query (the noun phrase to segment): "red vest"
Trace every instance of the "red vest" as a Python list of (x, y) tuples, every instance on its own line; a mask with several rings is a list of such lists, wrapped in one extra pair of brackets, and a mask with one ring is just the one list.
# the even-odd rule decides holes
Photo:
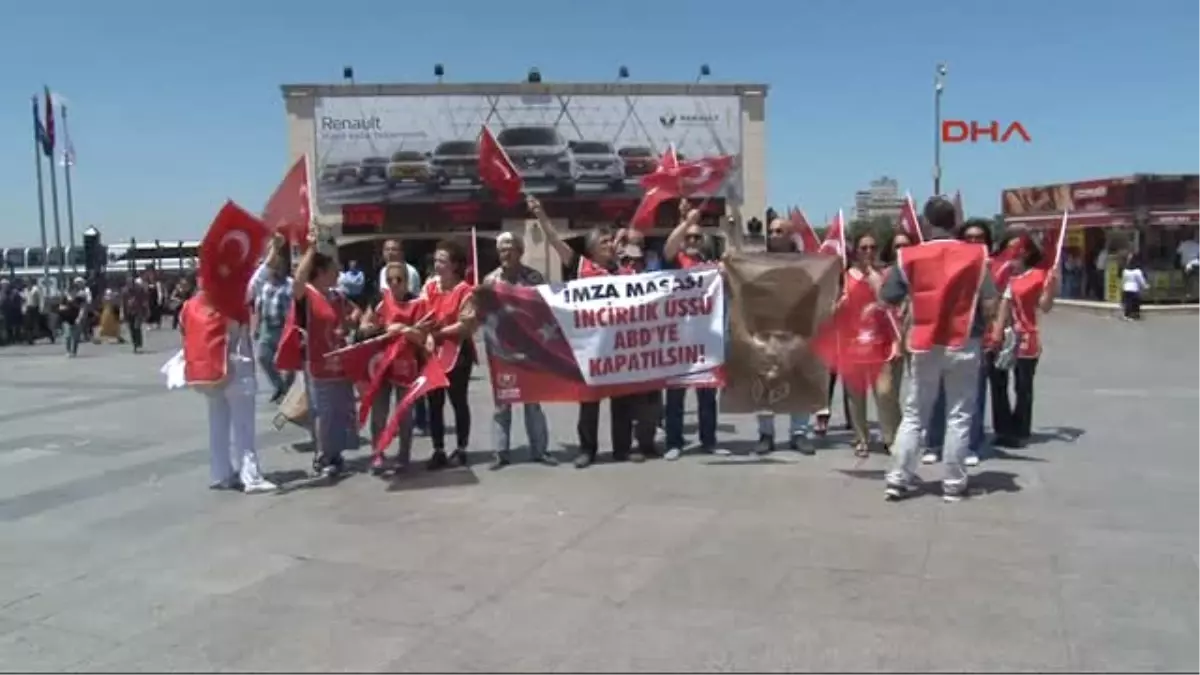
[(609, 275), (609, 271), (596, 263), (586, 256), (580, 255), (578, 261), (576, 277), (581, 279)]
[[(426, 282), (422, 295), (426, 312), (431, 313), (436, 327), (444, 328), (458, 322), (461, 310), (473, 291), (473, 286), (465, 281), (460, 281), (453, 289), (445, 290), (439, 288), (439, 281), (435, 278)], [(473, 349), (473, 343), (469, 338), (465, 340), (457, 339), (446, 339), (435, 345), (436, 356), (448, 372), (458, 361), (459, 353), (464, 346), (469, 350)]]
[(911, 352), (925, 352), (937, 346), (955, 349), (962, 348), (969, 339), (971, 327), (975, 316), (979, 290), (987, 270), (987, 252), (985, 246), (950, 240), (939, 240), (900, 249), (897, 254), (899, 265), (908, 285), (912, 323), (906, 344)]
[(1041, 355), (1040, 331), (1038, 325), (1038, 316), (1040, 299), (1047, 280), (1047, 272), (1041, 269), (1032, 269), (1010, 279), (1011, 303), (1013, 321), (1020, 339), (1017, 350), (1017, 357), (1026, 359), (1037, 358)]
[[(397, 323), (409, 326), (417, 324), (427, 314), (426, 303), (421, 299), (406, 301), (398, 301), (388, 292), (376, 308), (376, 312), (383, 327)], [(392, 363), (388, 378), (394, 385), (409, 386), (419, 373), (418, 353), (412, 344), (405, 341), (406, 345), (403, 350)]]
[(676, 256), (675, 263), (678, 268), (683, 270), (690, 269), (697, 267), (706, 267), (714, 265), (711, 261), (706, 261), (699, 257), (694, 257), (680, 251)]
[(340, 380), (346, 377), (339, 358), (326, 358), (325, 354), (345, 346), (343, 335), (346, 312), (345, 301), (339, 296), (331, 300), (328, 296), (309, 285), (305, 289), (305, 295), (308, 306), (308, 315), (306, 319), (307, 353), (309, 372), (313, 379), (322, 380)]
[(186, 301), (181, 308), (181, 324), (184, 332), (183, 343), (185, 380), (190, 386), (211, 387), (222, 385), (226, 380), (228, 373), (228, 320), (214, 309), (201, 294)]

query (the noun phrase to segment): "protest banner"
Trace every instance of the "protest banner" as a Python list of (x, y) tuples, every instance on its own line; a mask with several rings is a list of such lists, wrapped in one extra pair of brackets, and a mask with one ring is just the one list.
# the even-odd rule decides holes
[(733, 413), (773, 412), (782, 413), (810, 413), (827, 406), (828, 369), (809, 345), (821, 324), (830, 316), (837, 298), (839, 278), (842, 272), (842, 258), (837, 254), (734, 253), (725, 257), (730, 308), (727, 359), (724, 370), (729, 382), (721, 397), (721, 410)]
[(716, 268), (582, 279), (565, 284), (528, 287), (497, 283), (478, 287), (476, 294), (496, 404), (586, 401), (671, 387), (719, 387), (723, 385), (725, 303), (721, 278)]

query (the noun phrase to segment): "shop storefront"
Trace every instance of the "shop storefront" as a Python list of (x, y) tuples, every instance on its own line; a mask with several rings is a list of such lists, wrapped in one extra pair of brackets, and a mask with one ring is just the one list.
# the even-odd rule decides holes
[(1064, 210), (1071, 213), (1062, 269), (1064, 297), (1115, 302), (1120, 298), (1120, 271), (1129, 256), (1137, 255), (1152, 287), (1146, 298), (1148, 302), (1175, 303), (1194, 299), (1195, 289), (1188, 287), (1179, 253), (1183, 242), (1195, 239), (1200, 222), (1200, 205), (1197, 194), (1197, 175), (1134, 175), (1125, 177), (1005, 190), (1002, 195), (1002, 212), (1006, 227), (1025, 227), (1036, 233), (1044, 233), (1058, 227)]

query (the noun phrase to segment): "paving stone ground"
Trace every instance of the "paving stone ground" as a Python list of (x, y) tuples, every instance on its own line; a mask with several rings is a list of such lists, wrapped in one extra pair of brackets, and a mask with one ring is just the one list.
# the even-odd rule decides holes
[[(197, 394), (165, 391), (156, 370), (175, 347), (169, 331), (150, 336), (151, 354), (134, 356), (124, 347), (88, 346), (71, 362), (54, 347), (0, 347), (0, 671), (717, 671), (927, 671), (1198, 670), (1198, 332), (1195, 317), (1163, 317), (1132, 325), (1101, 317), (1056, 314), (1047, 319), (1045, 359), (1037, 378), (1036, 443), (978, 467), (973, 499), (946, 505), (933, 493), (895, 506), (882, 501), (883, 455), (859, 463), (837, 438), (811, 458), (784, 451), (766, 460), (689, 456), (676, 463), (601, 464), (585, 471), (518, 464), (495, 474), (485, 469), (490, 409), (485, 380), (473, 383), (475, 468), (389, 481), (359, 473), (330, 488), (295, 482), (280, 495), (249, 496), (208, 491), (204, 412)], [(262, 400), (258, 432), (265, 466), (284, 482), (301, 474), (309, 456), (291, 448), (304, 434), (270, 428), (273, 410)], [(551, 406), (552, 438), (570, 456), (574, 409)], [(754, 434), (749, 416), (724, 416), (721, 436), (734, 447)]]

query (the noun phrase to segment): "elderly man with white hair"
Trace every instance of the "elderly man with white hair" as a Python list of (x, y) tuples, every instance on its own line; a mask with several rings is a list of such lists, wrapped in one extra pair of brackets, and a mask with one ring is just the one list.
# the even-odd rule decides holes
[[(523, 286), (535, 286), (547, 283), (543, 275), (538, 271), (520, 262), (524, 251), (523, 240), (510, 232), (504, 232), (496, 237), (496, 251), (501, 265), (483, 278), (482, 284), (506, 283)], [(558, 462), (548, 450), (549, 439), (546, 417), (539, 403), (524, 403), (523, 409), (526, 433), (529, 440), (531, 460), (554, 467)], [(491, 468), (497, 471), (510, 463), (512, 411), (512, 405), (497, 403), (493, 417), (493, 434), (495, 446), (495, 457)]]

